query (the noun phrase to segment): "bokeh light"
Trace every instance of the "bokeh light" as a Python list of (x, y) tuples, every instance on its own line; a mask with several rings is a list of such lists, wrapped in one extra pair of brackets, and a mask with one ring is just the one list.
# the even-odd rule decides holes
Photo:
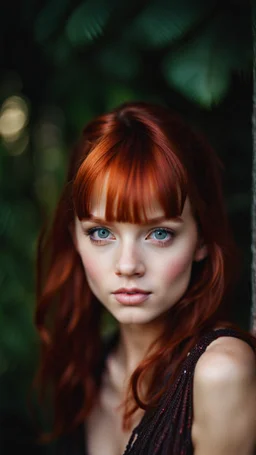
[(28, 107), (26, 101), (22, 97), (18, 96), (11, 96), (5, 100), (2, 106), (0, 113), (0, 134), (3, 138), (5, 142), (10, 143), (17, 141), (20, 137), (24, 129), (28, 122)]

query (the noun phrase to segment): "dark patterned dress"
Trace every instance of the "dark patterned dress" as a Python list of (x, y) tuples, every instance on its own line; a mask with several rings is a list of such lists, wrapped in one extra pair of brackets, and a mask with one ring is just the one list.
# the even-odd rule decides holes
[[(191, 436), (193, 413), (193, 378), (196, 365), (199, 358), (205, 351), (209, 344), (218, 338), (224, 336), (231, 336), (237, 338), (243, 339), (241, 334), (232, 329), (220, 329), (213, 330), (202, 336), (196, 346), (191, 350), (183, 363), (176, 380), (170, 388), (162, 397), (158, 405), (154, 410), (146, 411), (139, 425), (135, 427), (123, 455), (193, 455), (193, 449)], [(84, 432), (84, 425), (81, 425), (74, 434), (61, 438), (57, 451), (58, 455), (90, 455), (87, 450), (86, 443), (86, 436)], [(243, 341), (249, 342), (249, 338)]]

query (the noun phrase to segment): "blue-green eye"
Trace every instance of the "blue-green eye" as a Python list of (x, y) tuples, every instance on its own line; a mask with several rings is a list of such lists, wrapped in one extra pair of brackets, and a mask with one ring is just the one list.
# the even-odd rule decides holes
[(97, 232), (98, 237), (102, 239), (106, 239), (109, 235), (110, 232), (108, 232), (110, 231), (104, 228), (99, 228), (101, 229), (95, 229), (94, 233), (95, 232)]
[(154, 234), (156, 240), (166, 240), (167, 236), (170, 234), (167, 230), (163, 229), (159, 229), (155, 230), (152, 234)]
[(87, 230), (85, 233), (90, 239), (93, 243), (97, 243), (100, 244), (105, 240), (109, 240), (111, 232), (106, 228), (102, 227), (95, 227)]
[(150, 232), (149, 239), (150, 239), (154, 241), (154, 243), (160, 246), (165, 246), (169, 245), (170, 241), (171, 243), (175, 235), (175, 232), (174, 234), (173, 230), (165, 228), (157, 228)]

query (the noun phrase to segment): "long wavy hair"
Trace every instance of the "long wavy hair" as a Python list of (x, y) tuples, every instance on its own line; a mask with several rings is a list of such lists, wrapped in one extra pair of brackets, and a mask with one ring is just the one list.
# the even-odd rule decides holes
[[(174, 112), (159, 106), (136, 102), (125, 104), (107, 114), (98, 117), (86, 126), (81, 137), (72, 154), (66, 182), (51, 225), (40, 236), (38, 249), (37, 304), (35, 320), (41, 341), (41, 356), (37, 376), (37, 383), (42, 391), (50, 388), (54, 409), (54, 434), (58, 435), (74, 429), (88, 416), (98, 396), (100, 382), (98, 376), (102, 354), (101, 317), (103, 308), (89, 288), (80, 258), (73, 243), (72, 232), (75, 216), (81, 219), (88, 217), (91, 209), (93, 191), (100, 193), (107, 174), (108, 179), (105, 217), (109, 221), (139, 223), (146, 218), (146, 209), (153, 195), (158, 199), (167, 218), (181, 215), (186, 197), (189, 198), (200, 235), (207, 246), (208, 254), (204, 260), (193, 265), (190, 283), (187, 290), (178, 303), (167, 313), (161, 336), (132, 375), (124, 413), (124, 426), (138, 407), (145, 409), (156, 404), (174, 379), (184, 358), (203, 332), (227, 319), (229, 289), (235, 277), (237, 254), (230, 231), (224, 206), (221, 186), (222, 168), (220, 161), (210, 146), (201, 136), (194, 132)], [(142, 397), (139, 386), (144, 377), (150, 377), (147, 394)], [(166, 375), (171, 367), (172, 375)], [(159, 390), (162, 377), (162, 386)]]

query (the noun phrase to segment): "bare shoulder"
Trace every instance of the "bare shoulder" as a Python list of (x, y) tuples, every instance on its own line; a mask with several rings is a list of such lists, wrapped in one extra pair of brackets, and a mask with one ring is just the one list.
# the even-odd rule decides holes
[(236, 380), (256, 380), (256, 356), (251, 346), (243, 340), (232, 337), (221, 337), (211, 343), (205, 352), (200, 358), (196, 366), (195, 373), (195, 385), (199, 383), (203, 385), (204, 383), (213, 385), (213, 382), (226, 384), (224, 383)]
[(212, 454), (209, 444), (215, 446), (216, 453), (228, 455), (244, 454), (252, 454), (256, 441), (256, 357), (254, 351), (245, 341), (232, 337), (221, 337), (214, 341), (200, 358), (195, 368), (193, 396), (194, 400), (194, 419), (192, 437), (195, 448), (195, 455), (203, 453)]

